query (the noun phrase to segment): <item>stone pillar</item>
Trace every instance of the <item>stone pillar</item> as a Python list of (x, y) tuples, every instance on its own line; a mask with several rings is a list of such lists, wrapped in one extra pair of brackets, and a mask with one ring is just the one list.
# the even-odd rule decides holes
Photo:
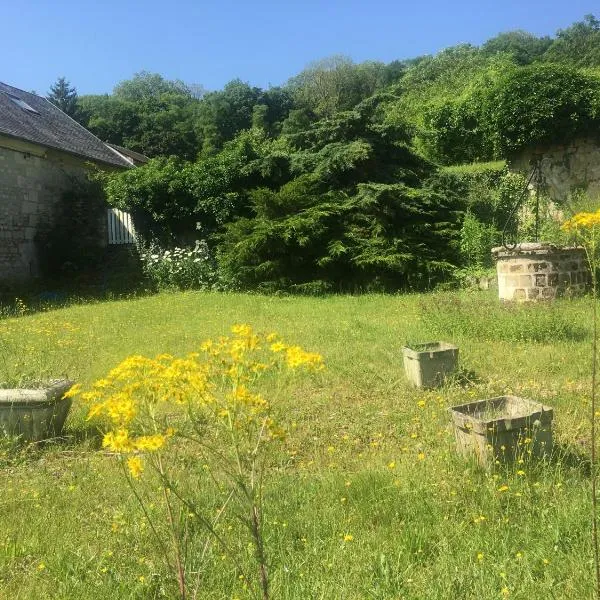
[(551, 299), (565, 295), (575, 295), (583, 293), (591, 280), (585, 252), (581, 247), (559, 247), (550, 243), (518, 243), (514, 248), (498, 247), (492, 249), (492, 254), (497, 262), (497, 269), (499, 298), (504, 301), (534, 301)]

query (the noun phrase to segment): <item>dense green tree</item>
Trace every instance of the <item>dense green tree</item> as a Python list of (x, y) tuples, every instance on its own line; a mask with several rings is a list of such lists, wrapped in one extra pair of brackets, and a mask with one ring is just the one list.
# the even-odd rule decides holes
[(552, 43), (552, 39), (547, 36), (539, 38), (528, 32), (521, 30), (507, 32), (501, 33), (487, 41), (482, 45), (481, 49), (484, 54), (492, 56), (501, 53), (511, 55), (517, 65), (527, 65), (540, 58)]
[(359, 63), (338, 55), (312, 64), (283, 86), (262, 90), (238, 79), (216, 92), (194, 94), (190, 87), (146, 72), (118, 85), (112, 96), (80, 98), (82, 121), (103, 138), (160, 158), (133, 172), (109, 175), (106, 187), (112, 203), (131, 210), (148, 225), (152, 236), (183, 241), (199, 236), (217, 246), (221, 271), (229, 282), (244, 288), (301, 290), (346, 289), (396, 289), (428, 285), (444, 276), (470, 256), (481, 262), (520, 184), (507, 176), (465, 182), (438, 171), (432, 162), (447, 165), (505, 157), (527, 145), (567, 140), (596, 130), (600, 124), (600, 79), (593, 73), (600, 47), (599, 22), (591, 16), (561, 32), (553, 40), (518, 31), (499, 34), (478, 48), (465, 43), (432, 55), (385, 64), (374, 62)]
[(586, 15), (582, 21), (577, 22), (563, 30), (559, 30), (555, 39), (544, 55), (544, 60), (551, 62), (557, 62), (582, 67), (600, 67), (600, 21), (592, 15)]
[(261, 185), (278, 185), (287, 179), (289, 170), (285, 156), (271, 151), (273, 144), (262, 130), (255, 129), (242, 132), (232, 141), (227, 143), (221, 152), (196, 162), (188, 162), (175, 157), (153, 159), (145, 165), (132, 170), (105, 175), (105, 187), (110, 204), (134, 213), (137, 227), (146, 235), (163, 240), (185, 240), (195, 236), (207, 239), (227, 222), (239, 215), (247, 214), (247, 191)]
[(579, 135), (587, 135), (600, 126), (600, 77), (585, 74), (574, 68), (560, 65), (537, 64), (509, 72), (488, 92), (480, 121), (486, 123), (497, 154), (502, 156), (533, 144), (569, 141)]
[(381, 75), (385, 68), (382, 63), (374, 62), (368, 62), (356, 64), (349, 58), (341, 55), (336, 55), (312, 63), (303, 71), (289, 80), (288, 87), (293, 93), (298, 106), (312, 111), (321, 116), (330, 116), (338, 111), (347, 110), (352, 108), (375, 92)]
[(433, 166), (414, 153), (409, 146), (409, 131), (404, 127), (381, 124), (377, 117), (380, 99), (363, 102), (352, 111), (337, 113), (334, 117), (318, 121), (306, 129), (288, 136), (292, 180), (278, 188), (260, 188), (250, 192), (252, 215), (240, 218), (229, 224), (221, 240), (219, 258), (224, 275), (242, 288), (303, 290), (346, 289), (395, 289), (428, 285), (448, 271), (457, 257), (459, 205), (455, 198), (422, 185), (423, 178), (433, 171)]
[(65, 77), (59, 77), (55, 83), (51, 87), (47, 97), (50, 102), (55, 105), (68, 115), (72, 117), (76, 117), (78, 95), (75, 87), (71, 86), (69, 81), (67, 81)]
[(115, 98), (107, 95), (90, 95), (78, 97), (78, 121), (103, 141), (126, 146), (125, 140), (134, 139), (139, 128), (140, 116), (136, 106), (133, 102)]
[(399, 82), (405, 74), (409, 67), (410, 61), (394, 60), (383, 67), (379, 72), (376, 85), (377, 89), (382, 89)]
[(199, 137), (202, 141), (202, 152), (207, 156), (213, 154), (222, 148), (224, 143), (234, 138), (237, 133), (252, 126), (252, 120), (253, 110), (261, 95), (261, 90), (237, 79), (227, 83), (222, 91), (208, 93), (201, 100), (198, 107), (195, 126)]
[(164, 94), (188, 96), (192, 96), (190, 89), (183, 82), (176, 80), (168, 80), (159, 74), (142, 71), (135, 74), (131, 79), (122, 81), (113, 88), (113, 95), (119, 99), (136, 102), (153, 98), (158, 99)]
[(290, 112), (295, 106), (293, 95), (289, 89), (278, 87), (272, 87), (267, 90), (262, 92), (258, 100), (259, 105), (268, 107), (265, 113), (265, 123), (268, 131), (271, 136), (277, 136), (281, 131), (282, 123), (288, 116)]
[(93, 96), (84, 96), (79, 99), (79, 121), (92, 132), (105, 141), (121, 145), (151, 157), (173, 155), (187, 159), (195, 158), (200, 145), (194, 126), (196, 109), (199, 103), (181, 82), (173, 82), (166, 80), (159, 75), (143, 72), (135, 75), (133, 80), (122, 82), (116, 86), (113, 95)]

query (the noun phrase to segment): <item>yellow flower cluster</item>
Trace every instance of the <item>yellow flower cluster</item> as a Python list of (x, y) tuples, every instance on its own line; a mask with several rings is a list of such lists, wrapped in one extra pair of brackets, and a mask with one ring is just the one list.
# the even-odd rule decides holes
[[(142, 474), (143, 467), (139, 454), (160, 450), (175, 433), (173, 422), (183, 427), (198, 417), (204, 422), (237, 431), (252, 428), (265, 432), (271, 438), (281, 438), (285, 431), (270, 417), (270, 406), (266, 399), (250, 389), (251, 384), (264, 372), (282, 367), (296, 370), (301, 367), (317, 372), (324, 368), (321, 355), (306, 351), (299, 347), (285, 345), (275, 333), (267, 335), (256, 333), (246, 324), (232, 327), (232, 336), (206, 341), (200, 345), (200, 352), (193, 352), (181, 359), (164, 353), (152, 359), (138, 355), (130, 356), (85, 391), (76, 384), (65, 396), (78, 396), (89, 404), (88, 418), (103, 418), (109, 425), (103, 439), (103, 447), (115, 453), (129, 454), (127, 465), (132, 476), (137, 478)], [(176, 405), (182, 405), (182, 410), (172, 410)]]
[(581, 229), (590, 229), (600, 225), (600, 209), (595, 212), (581, 212), (574, 215), (573, 217), (562, 224), (562, 229), (567, 232), (576, 232)]

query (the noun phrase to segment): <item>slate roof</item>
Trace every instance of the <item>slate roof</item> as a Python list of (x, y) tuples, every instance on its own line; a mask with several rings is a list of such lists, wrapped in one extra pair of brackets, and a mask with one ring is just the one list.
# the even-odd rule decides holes
[(124, 147), (112, 143), (106, 142), (106, 145), (113, 149), (122, 154), (127, 158), (131, 159), (134, 164), (143, 164), (147, 163), (150, 159), (146, 156), (142, 154)]
[(13, 87), (0, 82), (0, 133), (46, 147), (60, 150), (92, 161), (120, 167), (131, 167), (130, 163), (111, 149), (99, 139), (43, 97)]

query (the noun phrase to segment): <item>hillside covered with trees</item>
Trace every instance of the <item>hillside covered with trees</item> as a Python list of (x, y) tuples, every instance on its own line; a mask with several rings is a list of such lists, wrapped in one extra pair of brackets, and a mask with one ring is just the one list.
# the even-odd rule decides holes
[(421, 288), (451, 277), (464, 266), (485, 266), (488, 246), (497, 240), (508, 210), (525, 182), (497, 162), (461, 170), (452, 165), (506, 160), (516, 151), (536, 143), (568, 140), (581, 134), (594, 135), (600, 130), (600, 21), (591, 15), (550, 37), (537, 37), (522, 30), (499, 34), (478, 47), (462, 43), (433, 55), (384, 63), (372, 61), (359, 63), (338, 55), (312, 64), (281, 86), (262, 90), (236, 78), (217, 92), (143, 72), (117, 85), (111, 95), (76, 97), (75, 118), (102, 139), (151, 156), (149, 164), (105, 179), (105, 191), (111, 204), (133, 212), (144, 235), (165, 247), (204, 239), (216, 263), (219, 283), (228, 288), (299, 291)]

